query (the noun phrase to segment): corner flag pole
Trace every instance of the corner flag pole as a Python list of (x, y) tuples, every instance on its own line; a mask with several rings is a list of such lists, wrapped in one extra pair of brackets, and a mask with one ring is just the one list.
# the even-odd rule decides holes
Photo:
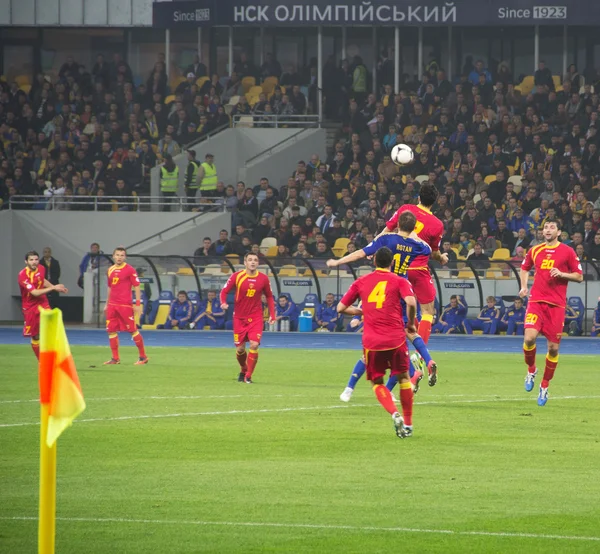
[(56, 483), (56, 441), (52, 446), (48, 447), (46, 441), (50, 407), (50, 403), (41, 403), (40, 451), (40, 471), (38, 545), (38, 554), (54, 554), (55, 550)]

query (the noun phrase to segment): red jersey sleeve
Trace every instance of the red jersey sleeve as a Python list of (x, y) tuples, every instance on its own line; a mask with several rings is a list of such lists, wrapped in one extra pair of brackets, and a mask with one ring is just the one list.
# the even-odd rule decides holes
[(386, 226), (389, 231), (392, 231), (397, 227), (400, 211), (403, 208), (399, 208), (393, 215), (386, 223)]
[(131, 285), (132, 287), (136, 287), (140, 286), (140, 282), (136, 271), (133, 267), (131, 268), (130, 279)]
[(570, 249), (569, 257), (567, 263), (569, 270), (569, 272), (574, 273), (582, 274), (582, 267), (579, 259), (574, 250)]
[(220, 293), (220, 303), (222, 304), (227, 302), (227, 296), (230, 291), (235, 288), (236, 280), (239, 272), (234, 272), (230, 277), (223, 288)]
[(409, 296), (414, 296), (414, 292), (412, 287), (409, 281), (408, 280), (401, 277), (399, 277), (399, 282), (398, 284), (400, 291), (401, 296), (403, 299)]
[(342, 298), (340, 302), (346, 306), (350, 306), (354, 304), (356, 300), (360, 297), (360, 289), (359, 291), (358, 281), (354, 281), (348, 290)]
[(532, 254), (533, 248), (530, 248), (527, 253), (525, 258), (522, 263), (521, 268), (522, 270), (527, 271), (531, 270), (533, 266), (533, 259)]

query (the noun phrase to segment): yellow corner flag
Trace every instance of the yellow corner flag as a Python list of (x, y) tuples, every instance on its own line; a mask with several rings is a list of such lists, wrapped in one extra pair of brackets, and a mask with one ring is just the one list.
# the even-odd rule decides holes
[(40, 346), (39, 379), (41, 411), (40, 458), (40, 488), (38, 550), (39, 554), (54, 554), (55, 543), (56, 458), (56, 441), (61, 434), (85, 408), (85, 403), (66, 335), (61, 311), (57, 309), (41, 311), (40, 332)]

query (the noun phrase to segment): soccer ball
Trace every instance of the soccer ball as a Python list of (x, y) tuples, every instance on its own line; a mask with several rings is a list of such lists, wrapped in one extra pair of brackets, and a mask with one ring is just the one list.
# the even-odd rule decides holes
[(414, 352), (410, 357), (410, 359), (412, 363), (415, 370), (419, 370), (423, 372), (426, 369), (424, 360), (420, 354), (416, 352)]
[(391, 158), (393, 162), (397, 165), (404, 165), (408, 164), (412, 162), (414, 158), (414, 153), (411, 147), (405, 144), (398, 144), (393, 147), (391, 153)]

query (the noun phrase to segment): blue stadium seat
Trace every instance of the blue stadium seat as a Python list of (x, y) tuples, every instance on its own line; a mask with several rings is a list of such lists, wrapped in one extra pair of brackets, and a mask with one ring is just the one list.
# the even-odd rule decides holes
[(585, 305), (580, 297), (569, 297), (567, 302), (572, 309), (578, 313), (577, 323), (580, 330), (583, 328), (583, 320), (585, 313)]
[(159, 308), (162, 305), (170, 306), (171, 302), (173, 301), (174, 297), (173, 292), (165, 290), (161, 292), (158, 299), (152, 302), (152, 308), (147, 318), (147, 325), (154, 325)]
[(292, 298), (290, 294), (290, 293), (285, 292), (281, 292), (280, 295), (281, 296), (285, 296), (288, 300), (289, 302), (293, 302)]
[(317, 294), (310, 293), (305, 296), (304, 300), (304, 304), (311, 304), (315, 306), (319, 303)]
[(502, 318), (506, 311), (506, 306), (503, 300), (502, 296), (497, 296), (495, 297), (496, 301), (495, 307), (499, 309), (500, 311), (499, 317)]
[(200, 295), (197, 291), (187, 291), (188, 299), (192, 302), (193, 308), (192, 317), (193, 317), (197, 314), (198, 310), (198, 306), (200, 301), (201, 300)]

